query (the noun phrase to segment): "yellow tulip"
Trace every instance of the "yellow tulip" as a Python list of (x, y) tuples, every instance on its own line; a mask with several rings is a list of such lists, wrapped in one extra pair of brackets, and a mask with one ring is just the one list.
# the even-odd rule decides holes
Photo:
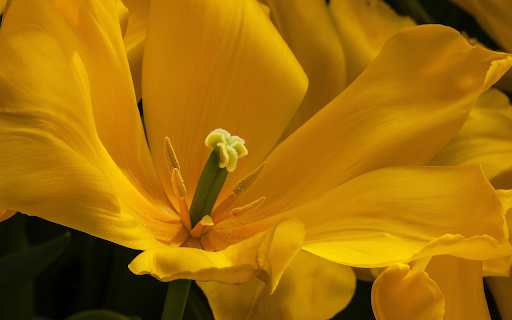
[[(375, 60), (351, 85), (286, 140), (274, 147), (304, 96), (308, 79), (269, 19), (267, 10), (256, 1), (152, 1), (149, 17), (142, 73), (145, 131), (140, 120), (120, 26), (127, 12), (113, 1), (19, 0), (11, 4), (0, 31), (0, 50), (3, 62), (0, 67), (0, 142), (3, 147), (0, 178), (0, 206), (59, 223), (131, 248), (145, 250), (128, 266), (135, 274), (151, 274), (164, 282), (182, 278), (240, 284), (257, 277), (267, 283), (269, 292), (274, 291), (282, 274), (300, 249), (339, 264), (362, 267), (381, 267), (434, 255), (448, 254), (467, 259), (482, 260), (500, 258), (511, 253), (500, 200), (478, 167), (423, 167), (460, 129), (478, 96), (506, 71), (512, 59), (506, 55), (471, 46), (454, 30), (440, 26), (425, 26), (404, 30), (389, 40)], [(183, 214), (193, 198), (209, 149), (203, 145), (208, 133), (220, 127), (244, 139), (249, 152), (227, 178), (218, 200), (232, 199), (223, 212), (225, 219), (199, 232), (188, 227)], [(265, 167), (247, 190), (238, 193), (237, 183), (265, 162)], [(169, 170), (168, 159), (174, 153), (180, 164), (179, 171)], [(164, 143), (167, 136), (172, 144), (173, 152)], [(264, 204), (250, 205), (265, 197)]]

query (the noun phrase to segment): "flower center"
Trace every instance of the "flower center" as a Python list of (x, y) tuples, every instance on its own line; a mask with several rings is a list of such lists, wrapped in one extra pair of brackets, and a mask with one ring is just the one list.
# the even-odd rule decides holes
[(179, 213), (182, 223), (189, 232), (190, 236), (194, 238), (199, 238), (216, 224), (232, 216), (238, 216), (244, 213), (256, 211), (264, 201), (263, 197), (243, 207), (235, 208), (228, 213), (224, 212), (237, 195), (246, 190), (258, 176), (264, 165), (263, 163), (254, 171), (237, 183), (232, 194), (227, 197), (214, 209), (215, 204), (229, 172), (233, 172), (236, 168), (238, 159), (248, 154), (244, 139), (237, 136), (233, 136), (224, 129), (216, 129), (209, 134), (205, 141), (206, 146), (213, 149), (202, 170), (192, 202), (189, 209), (185, 199), (186, 190), (176, 155), (168, 137), (164, 141), (164, 154), (170, 174), (174, 193), (178, 199), (179, 207)]

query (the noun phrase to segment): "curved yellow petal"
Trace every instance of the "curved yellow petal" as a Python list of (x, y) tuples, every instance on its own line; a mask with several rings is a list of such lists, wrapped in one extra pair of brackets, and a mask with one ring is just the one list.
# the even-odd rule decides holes
[(295, 257), (284, 273), (275, 292), (271, 295), (266, 291), (263, 283), (256, 279), (240, 285), (229, 285), (212, 282), (198, 282), (198, 284), (205, 293), (216, 319), (222, 319), (301, 319), (322, 320), (331, 318), (346, 307), (354, 294), (356, 281), (352, 268), (327, 261), (301, 250)]
[(512, 277), (486, 277), (485, 281), (492, 293), (494, 299), (498, 308), (501, 319), (512, 319), (512, 305), (510, 302), (512, 299)]
[(410, 269), (409, 265), (399, 264), (394, 264), (386, 269), (373, 283), (372, 292), (372, 306), (376, 320), (395, 320), (399, 319), (418, 320), (435, 320), (452, 319), (443, 317), (445, 310), (445, 302), (442, 294), (439, 288), (433, 280), (423, 271), (417, 268)]
[(8, 0), (0, 0), (0, 13), (1, 15), (4, 11), (7, 1)]
[[(411, 167), (379, 169), (357, 177), (308, 203), (285, 213), (262, 220), (257, 220), (258, 212), (241, 215), (239, 220), (226, 219), (204, 235), (219, 250), (244, 238), (283, 216), (291, 216), (303, 221), (307, 232), (303, 249), (324, 258), (339, 263), (359, 267), (383, 267), (395, 262), (402, 262), (440, 254), (450, 254), (470, 259), (493, 259), (510, 255), (511, 251), (500, 201), (492, 187), (483, 175), (479, 167)], [(236, 226), (245, 220), (253, 222)]]
[[(512, 171), (512, 148), (512, 107), (507, 96), (496, 89), (490, 89), (479, 97), (468, 119), (464, 124), (461, 130), (444, 149), (441, 150), (431, 162), (430, 165), (462, 165), (477, 164), (481, 165), (485, 175), (492, 183), (493, 179), (509, 171)], [(512, 188), (512, 180), (506, 185), (501, 185), (498, 187)]]
[[(483, 261), (483, 277), (494, 276), (509, 277), (512, 264), (512, 255), (501, 258), (492, 260), (487, 260)], [(496, 190), (498, 197), (499, 197), (503, 207), (509, 231), (512, 229), (512, 190)], [(510, 232), (509, 234), (509, 242), (510, 240)]]
[(305, 94), (307, 80), (300, 66), (272, 24), (262, 6), (255, 0), (206, 1), (202, 0), (180, 1), (153, 0), (151, 6), (144, 57), (143, 84), (144, 117), (154, 162), (167, 193), (173, 197), (172, 187), (161, 148), (164, 137), (169, 136), (181, 165), (181, 172), (188, 189), (187, 199), (190, 203), (203, 166), (210, 152), (204, 146), (204, 140), (213, 129), (221, 128), (244, 139), (250, 155), (241, 160), (236, 171), (228, 176), (225, 189), (229, 191), (240, 179), (260, 165), (280, 136)]
[(141, 100), (142, 94), (141, 86), (142, 70), (142, 61), (146, 36), (147, 21), (149, 13), (150, 0), (122, 0), (129, 11), (129, 16), (127, 28), (123, 38), (132, 78), (137, 101)]
[(117, 7), (115, 1), (102, 1), (82, 0), (78, 1), (56, 0), (43, 1), (33, 0), (22, 0), (13, 2), (4, 18), (0, 34), (6, 32), (24, 24), (38, 25), (57, 41), (67, 61), (71, 61), (79, 56), (81, 65), (75, 68), (75, 77), (84, 99), (89, 100), (93, 112), (95, 128), (101, 141), (117, 165), (138, 189), (154, 202), (167, 207), (169, 203), (158, 180), (151, 158), (145, 137), (136, 102), (127, 59), (121, 33)]
[[(157, 201), (151, 201), (134, 186), (117, 166), (97, 136), (90, 95), (82, 85), (88, 78), (81, 56), (77, 53), (68, 59), (57, 41), (38, 26), (25, 25), (3, 33), (0, 37), (2, 60), (0, 67), (0, 142), (3, 151), (0, 156), (0, 167), (9, 169), (0, 171), (0, 207), (40, 217), (128, 247), (143, 249), (171, 244), (178, 245), (185, 240), (181, 224), (169, 207)], [(19, 1), (10, 8), (9, 14), (16, 12)]]
[(482, 261), (472, 261), (450, 256), (437, 256), (432, 258), (425, 270), (433, 281), (434, 280), (444, 296), (445, 304), (445, 314), (444, 319), (457, 320), (473, 319), (486, 320), (491, 320), (484, 293), (482, 271)]
[(300, 221), (293, 219), (283, 219), (275, 227), (221, 251), (213, 252), (200, 249), (184, 247), (174, 248), (163, 248), (145, 251), (137, 256), (129, 265), (130, 270), (137, 275), (149, 274), (161, 281), (171, 281), (177, 279), (191, 279), (203, 281), (213, 281), (230, 284), (244, 283), (256, 277), (265, 282), (270, 294), (274, 291), (283, 273), (302, 246), (304, 237), (304, 227)]
[(449, 0), (458, 5), (472, 15), (491, 38), (499, 44), (504, 49), (508, 52), (512, 52), (512, 2), (508, 1), (482, 0)]
[(4, 221), (11, 217), (15, 214), (16, 214), (16, 211), (12, 210), (1, 209), (0, 207), (0, 222)]
[(331, 0), (329, 6), (330, 12), (340, 38), (346, 56), (347, 66), (347, 84), (352, 83), (373, 60), (378, 54), (387, 40), (396, 33), (404, 28), (415, 26), (416, 24), (411, 18), (400, 16), (383, 1), (377, 0), (362, 1), (360, 0)]
[(294, 0), (266, 0), (261, 2), (270, 7), (270, 17), (303, 68), (309, 79), (309, 85), (307, 93), (285, 131), (282, 138), (287, 137), (339, 94), (346, 86), (346, 70), (344, 52), (324, 0), (312, 0), (308, 1)]
[[(334, 100), (276, 148), (265, 161), (265, 168), (251, 187), (233, 201), (232, 207), (239, 207), (265, 196), (267, 202), (258, 210), (258, 219), (264, 216), (288, 210), (312, 200), (348, 180), (375, 169), (392, 166), (427, 164), (458, 132), (466, 119), (474, 103), (482, 92), (487, 74), (497, 68), (505, 68), (512, 63), (512, 59), (505, 54), (493, 52), (479, 47), (472, 47), (456, 30), (436, 25), (425, 25), (402, 30), (389, 40), (379, 55), (360, 77)], [(498, 66), (494, 61), (505, 61), (507, 66)], [(247, 217), (236, 223), (248, 223)]]

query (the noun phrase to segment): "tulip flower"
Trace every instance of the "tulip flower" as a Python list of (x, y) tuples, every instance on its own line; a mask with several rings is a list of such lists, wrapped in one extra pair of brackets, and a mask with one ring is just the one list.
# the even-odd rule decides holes
[[(334, 263), (360, 267), (381, 267), (436, 255), (449, 255), (472, 260), (496, 259), (511, 254), (501, 201), (478, 167), (424, 167), (459, 130), (479, 95), (487, 90), (510, 66), (512, 57), (469, 45), (455, 30), (440, 26), (423, 26), (404, 30), (390, 39), (372, 63), (349, 87), (279, 145), (275, 146), (305, 95), (307, 79), (301, 67), (269, 19), (268, 10), (256, 1), (213, 2), (197, 0), (186, 2), (151, 1), (142, 73), (145, 131), (139, 117), (120, 22), (125, 12), (113, 1), (49, 1), (21, 0), (11, 3), (0, 32), (0, 46), (3, 57), (0, 69), (0, 133), (4, 151), (0, 157), (0, 207), (59, 223), (130, 248), (145, 250), (128, 266), (135, 274), (150, 274), (160, 280), (191, 279), (236, 284), (259, 277), (273, 293), (285, 269), (301, 249)], [(196, 197), (202, 200), (199, 211), (194, 204)], [(204, 177), (215, 176), (209, 185)]]

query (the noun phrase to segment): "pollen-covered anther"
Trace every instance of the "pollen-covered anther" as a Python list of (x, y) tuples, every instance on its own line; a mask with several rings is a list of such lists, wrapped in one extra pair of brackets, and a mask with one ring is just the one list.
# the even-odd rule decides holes
[(177, 168), (173, 168), (171, 176), (171, 180), (174, 192), (177, 198), (184, 198), (186, 195), (186, 189), (180, 172)]
[(242, 214), (246, 214), (254, 212), (261, 206), (266, 199), (265, 197), (261, 197), (261, 198), (246, 205), (245, 206), (232, 209), (229, 213), (224, 213), (215, 217), (213, 221), (215, 225), (226, 219), (232, 216), (236, 217), (242, 215)]
[(216, 129), (210, 133), (207, 137), (205, 141), (206, 146), (210, 148), (214, 149), (218, 152), (219, 156), (219, 168), (225, 168), (229, 172), (233, 172), (236, 168), (237, 162), (239, 158), (243, 157), (248, 154), (248, 150), (245, 146), (245, 141), (241, 138), (237, 136), (232, 136), (230, 133), (223, 129)]
[(177, 169), (180, 170), (180, 166), (177, 158), (169, 138), (165, 136), (164, 143), (164, 155), (169, 172), (172, 174), (173, 169)]
[(203, 217), (190, 232), (190, 236), (195, 238), (199, 238), (201, 235), (204, 227), (211, 226), (215, 225), (212, 219), (209, 215), (207, 215)]
[(189, 230), (191, 229), (191, 221), (188, 206), (185, 200), (186, 193), (186, 189), (180, 172), (177, 168), (173, 168), (171, 176), (171, 180), (174, 192), (176, 197), (178, 198), (180, 218), (184, 226)]
[(256, 179), (260, 174), (262, 170), (266, 163), (262, 163), (261, 165), (252, 172), (238, 182), (233, 189), (233, 193), (237, 195), (240, 194), (249, 188)]

